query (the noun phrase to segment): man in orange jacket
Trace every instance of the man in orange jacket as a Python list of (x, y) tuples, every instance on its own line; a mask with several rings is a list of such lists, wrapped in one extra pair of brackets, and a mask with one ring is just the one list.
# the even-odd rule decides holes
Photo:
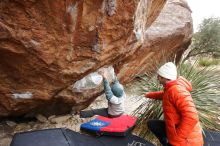
[(149, 120), (147, 123), (149, 130), (151, 130), (159, 140), (162, 145), (165, 146), (202, 146), (203, 144), (202, 128), (201, 128), (197, 111), (194, 103), (190, 93), (192, 89), (191, 83), (181, 76), (177, 78), (177, 71), (176, 66), (172, 62), (168, 62), (159, 68), (159, 70), (157, 71), (159, 83), (163, 85), (164, 89), (163, 91), (145, 93), (145, 97), (153, 99), (157, 99), (162, 100), (163, 106), (164, 117), (164, 121), (162, 120)]

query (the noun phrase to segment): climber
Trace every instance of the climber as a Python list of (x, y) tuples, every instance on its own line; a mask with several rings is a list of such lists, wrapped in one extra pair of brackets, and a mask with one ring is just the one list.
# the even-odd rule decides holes
[(108, 117), (112, 118), (114, 117), (118, 117), (123, 114), (125, 110), (124, 104), (125, 98), (126, 100), (126, 95), (124, 91), (123, 85), (119, 83), (119, 82), (116, 76), (113, 78), (115, 78), (111, 87), (110, 87), (108, 79), (107, 81), (107, 76), (105, 72), (101, 71), (97, 72), (103, 77), (103, 82), (105, 95), (108, 102), (108, 108), (94, 109), (95, 110), (81, 111), (80, 113), (80, 117), (83, 118), (91, 117), (95, 115), (99, 115)]

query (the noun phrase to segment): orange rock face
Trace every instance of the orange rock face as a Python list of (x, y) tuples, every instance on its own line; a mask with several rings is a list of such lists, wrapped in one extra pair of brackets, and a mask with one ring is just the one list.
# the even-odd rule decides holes
[(192, 27), (191, 12), (185, 7), (186, 3), (176, 0), (134, 0), (39, 0), (1, 0), (0, 3), (0, 117), (31, 115), (40, 112), (46, 114), (58, 114), (67, 112), (71, 110), (77, 111), (89, 105), (96, 97), (102, 93), (101, 85), (91, 89), (85, 89), (80, 92), (76, 92), (71, 88), (77, 81), (105, 66), (113, 66), (120, 80), (124, 83), (128, 83), (138, 74), (149, 70), (149, 65), (153, 63), (152, 56), (159, 56), (155, 59), (159, 60), (162, 50), (169, 50), (166, 56), (169, 57), (178, 52), (184, 50), (183, 46), (191, 39)]

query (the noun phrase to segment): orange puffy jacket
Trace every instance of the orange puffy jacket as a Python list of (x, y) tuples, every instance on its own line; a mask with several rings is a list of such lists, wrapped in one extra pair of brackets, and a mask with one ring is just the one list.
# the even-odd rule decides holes
[(161, 99), (163, 102), (163, 108), (164, 116), (166, 127), (167, 138), (168, 138), (170, 144), (174, 146), (202, 146), (203, 144), (202, 129), (200, 125), (199, 120), (198, 114), (192, 99), (190, 92), (192, 90), (192, 86), (191, 83), (184, 78), (183, 77), (179, 77), (178, 79), (173, 81), (169, 81), (165, 86), (163, 91), (154, 92), (150, 92), (144, 95), (148, 98), (157, 99)]

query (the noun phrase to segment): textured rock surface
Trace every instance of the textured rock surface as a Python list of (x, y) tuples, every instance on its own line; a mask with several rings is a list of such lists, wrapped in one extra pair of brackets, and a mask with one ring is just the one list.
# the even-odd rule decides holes
[(50, 114), (66, 112), (72, 110), (77, 111), (89, 105), (102, 91), (101, 84), (95, 88), (76, 92), (72, 90), (73, 85), (84, 77), (96, 71), (104, 66), (113, 66), (120, 80), (124, 83), (131, 81), (136, 74), (149, 70), (148, 67), (153, 61), (152, 56), (158, 56), (156, 60), (160, 60), (162, 49), (169, 50), (168, 57), (181, 49), (190, 40), (192, 29), (191, 13), (185, 6), (184, 1), (168, 1), (160, 14), (166, 0), (86, 0), (82, 1), (76, 0), (9, 0), (2, 0), (0, 3), (0, 117), (11, 116), (17, 116), (26, 114), (31, 115), (37, 113), (46, 113)]
[(120, 70), (118, 77), (123, 81), (127, 81), (135, 76), (140, 73), (147, 71), (155, 71), (159, 64), (163, 63), (165, 61), (172, 60), (176, 57), (177, 62), (181, 56), (183, 51), (187, 48), (190, 43), (193, 29), (192, 24), (191, 11), (187, 4), (185, 0), (168, 0), (157, 19), (154, 22), (145, 32), (145, 40), (142, 46), (136, 50), (135, 49), (135, 53), (134, 53), (119, 63), (122, 63), (115, 68)]

